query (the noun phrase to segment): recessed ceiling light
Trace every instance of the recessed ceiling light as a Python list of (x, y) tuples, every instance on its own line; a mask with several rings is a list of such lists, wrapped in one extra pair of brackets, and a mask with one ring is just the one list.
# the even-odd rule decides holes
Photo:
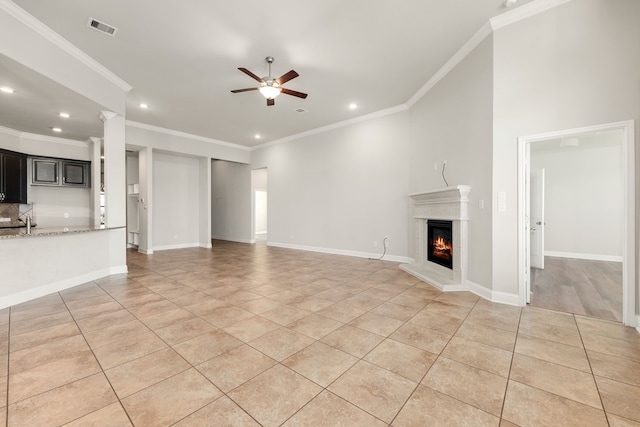
[(357, 108), (357, 104), (353, 103), (350, 103), (352, 104), (349, 104), (349, 109), (353, 110)]
[(15, 92), (14, 89), (11, 88), (6, 86), (1, 86), (0, 88), (0, 92), (1, 91), (5, 93), (13, 93)]
[(148, 104), (144, 103), (140, 103), (139, 106), (139, 107), (143, 109), (147, 109), (148, 108)]
[(58, 113), (59, 117), (66, 118), (70, 118), (70, 114), (68, 113), (62, 112), (60, 112)]
[(261, 137), (261, 135), (260, 134), (256, 134), (255, 137), (255, 139), (260, 139)]
[(58, 133), (62, 132), (62, 129), (58, 127), (52, 127), (51, 130), (55, 132), (59, 132)]

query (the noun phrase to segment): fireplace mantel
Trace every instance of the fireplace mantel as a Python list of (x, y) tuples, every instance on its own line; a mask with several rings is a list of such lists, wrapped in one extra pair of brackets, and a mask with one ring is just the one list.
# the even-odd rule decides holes
[[(471, 187), (467, 185), (459, 185), (409, 195), (412, 200), (412, 210), (414, 251), (415, 261), (410, 264), (403, 264), (399, 268), (444, 291), (466, 290), (468, 255), (468, 197)], [(452, 220), (453, 242), (453, 269), (448, 269), (428, 260), (426, 247), (427, 237), (427, 223), (428, 219), (437, 220)]]
[(454, 187), (448, 187), (430, 191), (418, 193), (414, 193), (409, 195), (413, 201), (413, 218), (422, 219), (468, 220), (468, 195), (472, 188), (467, 185), (459, 185)]

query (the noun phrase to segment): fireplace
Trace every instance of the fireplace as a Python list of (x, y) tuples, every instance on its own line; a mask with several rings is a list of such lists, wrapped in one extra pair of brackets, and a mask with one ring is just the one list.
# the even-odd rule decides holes
[(449, 269), (453, 269), (453, 247), (452, 243), (453, 239), (452, 232), (452, 221), (436, 220), (430, 220), (427, 221), (428, 234), (427, 245), (427, 260), (445, 267)]
[(468, 197), (471, 187), (464, 185), (453, 186), (425, 192), (410, 194), (412, 202), (411, 216), (413, 220), (413, 235), (412, 239), (413, 247), (413, 262), (406, 264), (402, 264), (399, 268), (444, 291), (468, 290), (467, 270), (468, 260), (468, 228), (469, 224), (468, 209)]

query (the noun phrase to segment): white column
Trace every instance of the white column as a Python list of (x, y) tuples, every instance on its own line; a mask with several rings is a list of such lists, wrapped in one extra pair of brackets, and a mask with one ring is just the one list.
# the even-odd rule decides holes
[(105, 221), (108, 228), (126, 227), (126, 173), (125, 138), (125, 119), (116, 113), (109, 111), (102, 111), (99, 117), (104, 123), (104, 162), (105, 206)]
[(199, 198), (199, 235), (200, 247), (211, 248), (211, 180), (211, 157), (200, 158)]
[(138, 154), (139, 168), (139, 240), (138, 251), (142, 253), (149, 254), (153, 254), (152, 225), (153, 227), (152, 214), (152, 199), (153, 185), (152, 181), (153, 149), (149, 147), (140, 150)]
[(102, 138), (90, 137), (89, 140), (90, 159), (92, 163), (90, 180), (91, 178), (91, 191), (90, 195), (91, 199), (90, 212), (90, 222), (95, 226), (100, 226), (100, 204), (101, 182), (101, 152)]

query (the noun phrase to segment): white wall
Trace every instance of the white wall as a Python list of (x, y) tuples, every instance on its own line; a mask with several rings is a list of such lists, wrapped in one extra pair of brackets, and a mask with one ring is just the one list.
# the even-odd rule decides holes
[(268, 229), (267, 227), (267, 223), (268, 215), (267, 217), (268, 207), (268, 192), (261, 190), (257, 190), (254, 192), (255, 200), (255, 234), (267, 234)]
[(248, 243), (252, 241), (251, 182), (251, 170), (250, 165), (214, 160), (211, 165), (211, 218), (212, 238), (236, 241)]
[[(632, 119), (640, 120), (640, 102), (638, 102), (640, 66), (640, 27), (637, 20), (640, 15), (640, 2), (633, 0), (581, 0), (569, 2), (535, 16), (497, 30), (494, 34), (494, 112), (493, 187), (494, 207), (497, 192), (504, 191), (507, 195), (507, 212), (493, 212), (493, 289), (510, 293), (518, 293), (517, 190), (517, 137)], [(640, 132), (636, 132), (636, 146), (640, 145)]]
[(199, 186), (200, 171), (199, 170), (199, 159), (174, 155), (153, 151), (153, 207), (152, 211), (153, 219), (153, 249), (158, 250), (185, 247), (199, 246), (199, 211), (200, 207)]
[(364, 256), (382, 255), (382, 238), (389, 236), (388, 255), (406, 259), (408, 250), (409, 128), (409, 115), (406, 111), (291, 141), (266, 147), (252, 152), (252, 168), (267, 167), (269, 172), (269, 244), (350, 254)]
[(184, 133), (150, 126), (143, 125), (133, 122), (127, 122), (126, 131), (127, 146), (134, 146), (138, 148), (147, 147), (174, 153), (180, 155), (188, 155), (200, 157), (206, 157), (243, 163), (250, 163), (250, 152), (249, 148), (242, 146)]
[(252, 235), (259, 234), (266, 234), (268, 230), (268, 171), (265, 167), (260, 169), (255, 169), (251, 171), (252, 199), (252, 208), (254, 219)]
[[(138, 233), (140, 228), (139, 213), (139, 177), (139, 159), (137, 154), (133, 153), (126, 153), (126, 173), (127, 195), (127, 200), (126, 204), (127, 208), (127, 217), (126, 224), (128, 233)], [(138, 184), (138, 194), (130, 194), (129, 185)], [(128, 234), (128, 245), (135, 244), (131, 240)]]
[[(489, 36), (420, 100), (410, 110), (411, 147), (410, 158), (411, 181), (409, 189), (411, 193), (446, 187), (442, 174), (442, 162), (447, 160), (445, 175), (449, 185), (470, 185), (472, 189), (469, 195), (469, 251), (468, 280), (488, 289), (492, 289), (491, 251), (492, 235), (491, 227), (492, 159), (492, 102), (493, 76), (492, 36)], [(484, 201), (484, 209), (479, 208), (480, 199)]]
[(623, 215), (623, 187), (621, 142), (617, 145), (584, 149), (570, 149), (559, 151), (531, 152), (531, 170), (545, 169), (545, 254), (559, 256), (584, 257), (588, 259), (622, 259)]

